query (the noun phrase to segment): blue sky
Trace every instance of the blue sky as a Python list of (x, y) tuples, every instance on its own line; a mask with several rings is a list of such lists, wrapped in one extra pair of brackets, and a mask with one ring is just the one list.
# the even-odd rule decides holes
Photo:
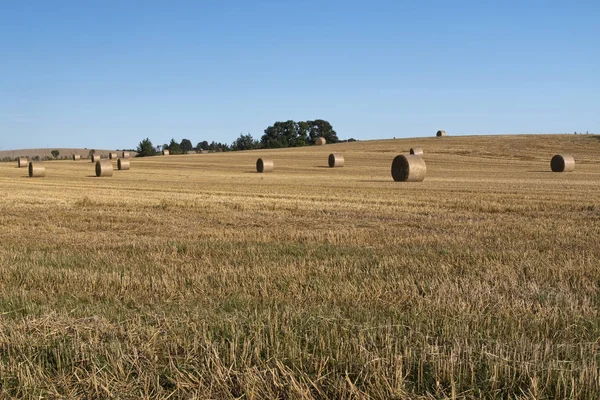
[(251, 0), (191, 1), (58, 1), (0, 2), (0, 149), (46, 147), (133, 148), (147, 136), (156, 144), (187, 138), (195, 144), (201, 140), (231, 142), (243, 132), (259, 138), (266, 127), (280, 120), (327, 119), (342, 138), (372, 139), (381, 138), (431, 136), (440, 128), (452, 134), (600, 132), (600, 1), (483, 1), (382, 1)]

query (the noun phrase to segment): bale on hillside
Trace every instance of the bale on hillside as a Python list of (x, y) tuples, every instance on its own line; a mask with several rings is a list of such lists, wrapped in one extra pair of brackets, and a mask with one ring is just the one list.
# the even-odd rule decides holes
[(169, 155), (169, 150), (166, 150), (166, 149), (162, 151), (162, 155), (166, 156)]
[(73, 154), (72, 159), (74, 160), (72, 161), (77, 161), (81, 159), (81, 156), (78, 154)]
[(29, 177), (44, 177), (45, 175), (45, 167), (43, 163), (39, 162), (30, 162), (29, 165), (28, 169)]
[(325, 145), (326, 143), (326, 139), (322, 137), (320, 137), (315, 140), (315, 145)]
[(113, 166), (110, 160), (105, 159), (103, 160), (98, 160), (96, 163), (95, 168), (95, 172), (97, 177), (111, 177), (113, 174)]
[(117, 163), (118, 169), (119, 170), (130, 170), (130, 161), (125, 159), (119, 159)]
[(437, 137), (446, 136), (446, 131), (444, 130), (438, 130), (436, 134)]
[(262, 173), (271, 172), (274, 170), (274, 162), (270, 159), (265, 159), (259, 158), (256, 163), (256, 169), (258, 173)]
[(17, 160), (17, 164), (18, 168), (25, 167), (27, 167), (29, 162), (27, 158), (23, 157), (19, 157)]
[(109, 159), (117, 159), (118, 157), (116, 152), (109, 152)]
[(393, 160), (391, 168), (391, 173), (394, 181), (413, 182), (420, 182), (424, 180), (426, 173), (426, 165), (424, 160), (421, 156), (415, 155), (398, 155)]
[(574, 171), (575, 167), (575, 161), (572, 155), (566, 154), (556, 154), (551, 160), (551, 170), (554, 172), (570, 172)]
[(91, 157), (91, 162), (94, 163), (100, 160), (101, 159), (101, 155), (97, 154), (92, 154)]
[(130, 158), (130, 153), (126, 151), (123, 151), (122, 154), (122, 158), (126, 159)]
[(328, 158), (328, 164), (330, 168), (338, 167), (342, 167), (344, 164), (344, 158), (342, 154), (338, 153), (331, 153)]
[(413, 155), (418, 155), (422, 156), (424, 155), (424, 151), (423, 151), (422, 147), (415, 147), (410, 149), (410, 154)]

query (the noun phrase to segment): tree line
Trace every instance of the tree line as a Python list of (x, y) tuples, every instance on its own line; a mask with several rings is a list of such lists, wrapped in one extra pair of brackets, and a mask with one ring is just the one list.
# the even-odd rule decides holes
[[(249, 134), (241, 134), (234, 142), (229, 145), (225, 143), (200, 141), (194, 147), (190, 139), (185, 138), (178, 142), (173, 138), (168, 144), (155, 146), (148, 137), (140, 142), (137, 149), (138, 156), (150, 156), (158, 154), (163, 150), (168, 150), (170, 154), (185, 154), (192, 151), (211, 151), (215, 152), (273, 148), (296, 147), (314, 145), (317, 138), (322, 137), (326, 139), (327, 143), (335, 143), (340, 141), (336, 132), (328, 121), (319, 119), (312, 121), (303, 121), (297, 122), (290, 120), (283, 122), (277, 122), (265, 129), (260, 140), (254, 138)], [(353, 138), (347, 141), (354, 141)]]

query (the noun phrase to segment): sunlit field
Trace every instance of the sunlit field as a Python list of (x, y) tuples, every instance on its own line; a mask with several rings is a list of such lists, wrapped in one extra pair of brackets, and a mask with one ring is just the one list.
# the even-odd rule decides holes
[[(0, 392), (4, 398), (212, 398), (216, 399), (393, 398), (600, 398), (600, 136), (589, 135), (522, 135), (404, 139), (348, 143), (294, 149), (132, 158), (130, 171), (115, 171), (111, 178), (96, 178), (91, 161), (46, 161), (46, 178), (31, 178), (13, 162), (0, 164)], [(394, 182), (389, 171), (393, 157), (421, 145), (427, 165), (427, 178), (421, 183)], [(575, 172), (550, 173), (550, 158), (562, 152), (575, 156)], [(276, 165), (273, 173), (256, 174), (255, 163), (258, 157), (271, 157)], [(328, 169), (326, 160), (332, 151), (344, 154), (345, 166)]]

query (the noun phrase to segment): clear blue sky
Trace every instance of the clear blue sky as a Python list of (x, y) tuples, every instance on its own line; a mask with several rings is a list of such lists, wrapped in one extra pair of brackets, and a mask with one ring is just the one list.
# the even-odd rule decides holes
[(146, 136), (156, 144), (187, 138), (195, 144), (200, 140), (231, 142), (243, 132), (259, 138), (266, 127), (279, 120), (327, 119), (341, 137), (363, 139), (428, 136), (443, 128), (451, 134), (600, 132), (600, 1), (580, 1), (494, 1), (478, 0), (450, 1), (316, 0), (114, 1), (43, 1), (4, 1), (0, 2), (0, 149), (46, 147), (133, 148)]

